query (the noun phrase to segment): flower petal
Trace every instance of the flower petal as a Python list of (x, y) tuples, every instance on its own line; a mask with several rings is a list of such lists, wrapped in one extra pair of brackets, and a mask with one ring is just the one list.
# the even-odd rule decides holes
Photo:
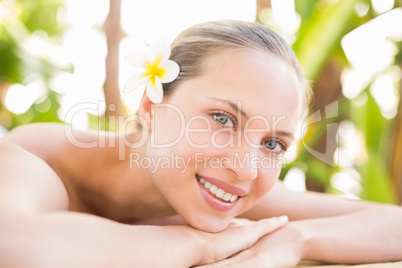
[(144, 72), (140, 72), (142, 73), (137, 73), (133, 75), (126, 81), (123, 91), (123, 93), (128, 93), (138, 88), (142, 85), (146, 84), (149, 80), (150, 76), (144, 76)]
[(146, 93), (149, 99), (154, 103), (159, 103), (162, 101), (163, 97), (163, 89), (162, 84), (159, 78), (158, 77), (154, 77), (154, 80), (152, 79), (147, 83), (146, 88)]
[(165, 39), (157, 39), (150, 43), (149, 48), (150, 54), (153, 59), (158, 59), (159, 57), (162, 61), (164, 60), (168, 60), (170, 56), (171, 52), (171, 48), (169, 42)]
[(138, 52), (133, 54), (125, 56), (125, 61), (131, 65), (132, 65), (136, 67), (144, 68), (144, 63), (146, 63), (147, 62), (149, 57), (147, 53), (143, 52)]
[(159, 64), (159, 68), (164, 69), (165, 71), (162, 77), (160, 77), (161, 82), (164, 83), (169, 83), (176, 79), (178, 77), (180, 70), (180, 69), (179, 65), (175, 62), (171, 60), (166, 60), (168, 61), (163, 61)]

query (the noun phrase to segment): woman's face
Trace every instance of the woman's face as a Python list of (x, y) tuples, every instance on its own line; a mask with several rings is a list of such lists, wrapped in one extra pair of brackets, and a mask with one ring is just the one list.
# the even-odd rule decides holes
[(285, 63), (270, 54), (248, 50), (231, 50), (214, 54), (205, 61), (203, 74), (182, 82), (175, 91), (160, 104), (154, 105), (151, 123), (151, 139), (146, 157), (151, 157), (156, 168), (151, 170), (151, 175), (155, 184), (174, 209), (192, 226), (205, 231), (216, 232), (225, 229), (233, 218), (254, 206), (274, 185), (279, 175), (284, 153), (287, 147), (294, 142), (294, 134), (299, 116), (299, 85), (294, 71)]

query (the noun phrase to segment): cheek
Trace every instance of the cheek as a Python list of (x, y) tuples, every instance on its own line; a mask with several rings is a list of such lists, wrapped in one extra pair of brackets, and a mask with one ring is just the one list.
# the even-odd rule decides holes
[(247, 211), (256, 205), (274, 186), (278, 179), (280, 171), (280, 168), (273, 168), (259, 171), (258, 178), (255, 179), (253, 185), (251, 192), (253, 194), (249, 198), (245, 198), (243, 202), (243, 208), (239, 211), (238, 215)]
[(256, 179), (255, 190), (255, 198), (258, 200), (262, 198), (264, 196), (273, 188), (279, 177), (280, 172), (281, 170), (280, 168), (272, 167), (273, 168), (265, 169), (262, 173), (261, 171), (257, 180)]
[(151, 125), (152, 132), (151, 135), (152, 140), (150, 141), (155, 145), (167, 147), (168, 146), (173, 146), (181, 141), (183, 138), (185, 126), (185, 122), (184, 117), (181, 111), (174, 107), (157, 107), (155, 111)]
[(184, 136), (188, 144), (194, 148), (199, 149), (201, 149), (206, 148), (210, 146), (211, 136), (211, 124), (205, 117), (197, 116), (200, 118), (194, 117), (189, 120), (185, 130)]

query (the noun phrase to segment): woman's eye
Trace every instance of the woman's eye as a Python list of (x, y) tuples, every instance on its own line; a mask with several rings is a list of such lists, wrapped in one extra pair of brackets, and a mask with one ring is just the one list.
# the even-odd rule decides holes
[(228, 117), (229, 116), (216, 114), (212, 116), (214, 117), (213, 118), (219, 123), (226, 126), (227, 127), (231, 127), (231, 129), (234, 125), (233, 121)]
[(280, 152), (282, 150), (281, 146), (277, 141), (273, 140), (266, 140), (268, 141), (264, 141), (263, 144), (265, 147), (274, 152)]

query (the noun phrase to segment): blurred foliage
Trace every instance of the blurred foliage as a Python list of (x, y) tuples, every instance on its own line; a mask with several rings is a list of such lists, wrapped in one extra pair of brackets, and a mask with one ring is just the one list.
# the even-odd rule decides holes
[[(325, 92), (332, 87), (318, 86), (313, 81), (313, 88), (315, 95), (322, 96), (326, 94), (338, 96), (330, 101), (338, 101), (338, 117), (326, 119), (310, 125), (301, 143), (298, 146), (298, 155), (294, 161), (286, 165), (281, 174), (281, 179), (284, 179), (288, 171), (295, 167), (302, 169), (306, 175), (306, 181), (312, 188), (338, 194), (346, 194), (332, 185), (331, 178), (341, 172), (353, 170), (360, 174), (360, 190), (358, 197), (369, 200), (388, 203), (396, 203), (395, 191), (392, 187), (391, 181), (389, 157), (392, 155), (393, 145), (390, 138), (393, 121), (383, 117), (379, 107), (369, 91), (370, 85), (361, 93), (358, 99), (363, 99), (362, 104), (357, 105), (351, 100), (344, 97), (341, 92), (341, 85), (337, 88), (339, 92)], [(335, 62), (339, 71), (350, 67), (342, 49), (340, 41), (349, 32), (377, 16), (368, 0), (342, 0), (336, 1), (316, 0), (296, 1), (296, 10), (301, 17), (301, 24), (293, 44), (293, 48), (303, 68), (308, 79), (315, 81), (320, 80), (320, 76), (324, 76), (326, 66)], [(356, 130), (360, 133), (365, 147), (361, 149), (366, 153), (365, 161), (358, 163), (354, 163), (352, 167), (343, 168), (332, 160), (328, 161), (313, 156), (305, 147), (314, 148), (318, 151), (322, 150), (322, 144), (328, 144), (328, 139), (333, 138), (332, 143), (339, 143), (339, 136), (328, 136), (328, 124), (337, 124), (345, 120), (352, 122)], [(364, 4), (370, 9), (364, 16), (358, 17), (355, 7), (356, 4)], [(314, 103), (312, 109), (321, 109), (321, 114), (325, 114), (325, 107), (328, 103)], [(396, 1), (395, 7), (401, 6), (401, 1)], [(331, 75), (339, 75), (339, 81), (341, 72), (339, 74), (335, 72)], [(401, 55), (401, 45), (397, 57)], [(268, 18), (266, 25), (271, 23)]]
[[(57, 37), (62, 35), (63, 29), (58, 22), (58, 16), (63, 0), (14, 0), (0, 3), (0, 97), (0, 124), (7, 129), (11, 129), (19, 125), (34, 122), (61, 122), (56, 113), (60, 106), (57, 93), (51, 90), (49, 82), (58, 71), (71, 71), (71, 67), (59, 66), (50, 58), (45, 55), (37, 55), (26, 49), (26, 44), (34, 37), (40, 38), (46, 41), (41, 45), (45, 46), (47, 42), (57, 42)], [(15, 114), (7, 110), (4, 104), (7, 92), (12, 85), (20, 84), (26, 86), (34, 81), (41, 81), (44, 93), (24, 114)], [(39, 49), (46, 49), (44, 46)]]
[(28, 30), (32, 33), (38, 30), (46, 32), (48, 35), (53, 36), (62, 34), (63, 30), (62, 26), (58, 22), (59, 7), (63, 4), (63, 0), (34, 0), (36, 1), (28, 0), (17, 0), (14, 5), (20, 12), (18, 17), (21, 22), (25, 25)]
[(304, 72), (307, 78), (314, 79), (332, 51), (340, 47), (340, 42), (343, 36), (358, 25), (352, 23), (356, 16), (354, 6), (360, 0), (347, 0), (331, 2), (329, 1), (313, 1), (296, 1), (299, 9), (304, 3), (303, 14), (307, 17), (302, 17), (302, 23), (298, 33), (297, 39), (293, 45), (293, 48), (299, 60), (303, 67)]

